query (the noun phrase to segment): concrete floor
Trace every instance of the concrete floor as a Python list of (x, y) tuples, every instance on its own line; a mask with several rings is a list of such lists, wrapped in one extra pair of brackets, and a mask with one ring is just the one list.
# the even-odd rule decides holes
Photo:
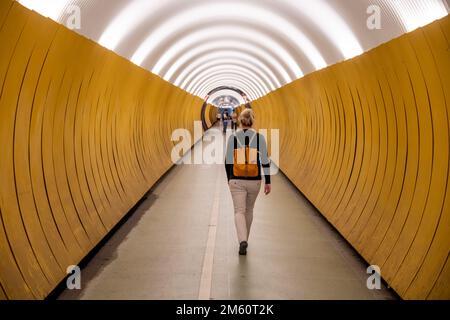
[(366, 286), (366, 264), (345, 241), (289, 182), (282, 174), (273, 176), (273, 190), (269, 196), (260, 194), (255, 207), (255, 217), (250, 238), (247, 256), (238, 256), (238, 244), (234, 227), (232, 201), (227, 184), (223, 165), (182, 165), (174, 168), (149, 194), (147, 199), (99, 251), (82, 271), (82, 290), (65, 290), (58, 299), (388, 299), (395, 299), (395, 295), (383, 286), (381, 290), (369, 290)]

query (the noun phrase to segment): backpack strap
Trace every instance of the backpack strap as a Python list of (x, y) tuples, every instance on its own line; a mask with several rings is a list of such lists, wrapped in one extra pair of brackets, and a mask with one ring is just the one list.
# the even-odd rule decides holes
[(249, 141), (249, 145), (250, 147), (251, 143), (255, 138), (256, 135), (257, 145), (257, 152), (259, 152), (259, 133), (255, 131), (255, 135), (250, 142), (250, 139)]
[[(255, 136), (250, 140), (249, 138), (249, 142), (248, 146), (250, 147), (252, 141), (254, 140), (254, 139), (256, 135), (257, 143), (257, 149), (259, 153), (259, 133), (255, 131)], [(240, 146), (241, 148), (242, 144), (240, 142), (239, 144), (239, 139), (238, 139), (236, 134), (237, 133), (233, 134), (234, 139), (236, 148), (237, 147)], [(247, 137), (248, 136), (244, 136), (244, 148), (245, 146), (245, 141)]]
[(234, 149), (237, 149), (239, 145), (240, 146), (242, 145), (240, 144), (236, 135), (237, 134), (233, 134), (234, 142)]
[(259, 137), (259, 133), (257, 132), (256, 131), (257, 147), (257, 151), (258, 159), (260, 162), (261, 163), (262, 163), (261, 158), (260, 146), (259, 141), (260, 141)]

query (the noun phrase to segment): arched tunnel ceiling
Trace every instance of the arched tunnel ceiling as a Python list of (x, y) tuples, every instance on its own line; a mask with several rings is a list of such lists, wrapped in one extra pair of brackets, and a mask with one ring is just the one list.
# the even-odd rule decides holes
[(210, 103), (215, 106), (218, 107), (220, 106), (219, 100), (222, 98), (227, 97), (229, 98), (233, 107), (244, 104), (246, 102), (242, 96), (237, 92), (229, 89), (223, 88), (224, 89), (217, 90), (217, 91), (210, 94), (207, 99), (206, 99), (208, 103)]
[(212, 101), (212, 103), (214, 106), (223, 107), (233, 107), (233, 108), (240, 105), (240, 103), (238, 99), (230, 95), (220, 95)]
[[(309, 73), (340, 61), (354, 57), (382, 43), (448, 14), (449, 10), (448, 0), (294, 0), (113, 0), (19, 0), (22, 4), (63, 24), (72, 16), (74, 5), (80, 8), (81, 26), (75, 31), (97, 42), (191, 93), (202, 97), (213, 88), (223, 85), (235, 86), (245, 91), (251, 100), (257, 99), (265, 94)], [(371, 30), (367, 27), (368, 7), (376, 4), (381, 10), (381, 29)]]

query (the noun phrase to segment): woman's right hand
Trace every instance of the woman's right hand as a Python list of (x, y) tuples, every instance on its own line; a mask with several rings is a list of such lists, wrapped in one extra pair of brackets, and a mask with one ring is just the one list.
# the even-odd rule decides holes
[(265, 195), (268, 195), (271, 191), (271, 184), (265, 184), (264, 191)]

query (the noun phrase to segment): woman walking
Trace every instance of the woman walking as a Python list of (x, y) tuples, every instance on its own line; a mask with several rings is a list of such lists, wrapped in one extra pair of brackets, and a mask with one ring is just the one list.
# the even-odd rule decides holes
[(234, 206), (235, 220), (236, 229), (239, 243), (239, 255), (247, 255), (248, 240), (253, 218), (253, 210), (256, 200), (261, 188), (262, 178), (264, 174), (265, 185), (264, 192), (267, 196), (271, 191), (270, 170), (270, 162), (267, 151), (267, 145), (264, 137), (253, 129), (255, 118), (252, 109), (246, 109), (239, 115), (239, 121), (241, 128), (233, 135), (229, 139), (226, 152), (225, 167)]

